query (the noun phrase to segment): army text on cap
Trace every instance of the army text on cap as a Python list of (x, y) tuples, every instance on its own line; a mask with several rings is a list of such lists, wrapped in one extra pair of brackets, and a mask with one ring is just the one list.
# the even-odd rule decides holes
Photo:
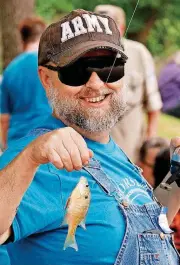
[[(106, 33), (104, 34), (112, 35), (112, 32), (109, 27), (109, 22), (108, 18), (99, 16), (86, 14), (82, 14), (82, 17), (78, 16), (71, 20), (72, 21), (67, 21), (61, 24), (62, 29), (62, 33), (61, 42), (64, 42), (77, 36), (88, 33), (93, 32)], [(103, 25), (103, 28), (100, 26)], [(83, 21), (84, 19), (84, 23), (83, 25)], [(101, 24), (99, 22), (100, 20)], [(83, 26), (86, 25), (86, 27)]]

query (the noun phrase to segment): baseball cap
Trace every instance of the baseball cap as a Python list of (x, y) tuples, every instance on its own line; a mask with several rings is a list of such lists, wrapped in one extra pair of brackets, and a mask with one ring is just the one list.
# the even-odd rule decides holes
[(97, 49), (108, 49), (117, 52), (119, 57), (123, 57), (126, 61), (127, 57), (125, 54), (123, 46), (121, 42), (120, 35), (119, 31), (113, 19), (105, 15), (102, 15), (80, 9), (78, 9), (73, 11), (64, 17), (59, 21), (52, 24), (45, 30), (40, 39), (38, 55), (38, 64), (43, 65), (50, 61), (61, 67), (68, 65), (75, 61), (83, 55), (89, 51)]

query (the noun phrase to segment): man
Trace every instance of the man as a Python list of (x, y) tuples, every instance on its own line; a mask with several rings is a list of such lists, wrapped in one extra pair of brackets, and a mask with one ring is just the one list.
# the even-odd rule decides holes
[(4, 149), (13, 143), (13, 142), (27, 134), (27, 132), (39, 124), (45, 116), (51, 113), (51, 109), (44, 91), (39, 79), (37, 69), (38, 65), (37, 60), (37, 52), (39, 43), (39, 39), (46, 26), (43, 20), (39, 18), (26, 18), (20, 24), (19, 29), (23, 46), (23, 53), (16, 57), (8, 66), (4, 72), (1, 87), (0, 121), (1, 131), (2, 145)]
[[(1, 197), (0, 204), (0, 225), (1, 243), (5, 242), (13, 265), (61, 264), (65, 265), (78, 264), (133, 264), (142, 264), (149, 259), (164, 265), (171, 264), (179, 265), (179, 258), (171, 242), (170, 230), (158, 222), (158, 217), (163, 211), (152, 195), (152, 191), (140, 174), (138, 168), (132, 163), (108, 135), (114, 125), (122, 116), (125, 110), (124, 89), (123, 83), (124, 67), (127, 57), (123, 52), (118, 29), (114, 21), (109, 17), (82, 10), (75, 10), (56, 23), (49, 26), (43, 34), (40, 41), (38, 58), (39, 68), (39, 76), (53, 107), (53, 116), (47, 118), (46, 122), (23, 138), (6, 151), (0, 159), (0, 165), (2, 169), (0, 176)], [(76, 212), (84, 209), (79, 202), (73, 205), (70, 195), (82, 176), (89, 182), (86, 186), (90, 191), (91, 196), (90, 205), (85, 220), (78, 223), (82, 226), (75, 229), (73, 221), (74, 216), (67, 220), (73, 224), (69, 228), (65, 221), (70, 208)], [(88, 199), (87, 195), (84, 196), (82, 184), (74, 195), (78, 199)], [(74, 242), (69, 242), (69, 247), (65, 249), (64, 244), (67, 234), (72, 233)], [(106, 82), (116, 54), (118, 57), (109, 77), (109, 82)], [(82, 227), (86, 222), (86, 232)]]
[(177, 118), (180, 118), (180, 51), (177, 51), (172, 57), (162, 70), (159, 77), (159, 85), (160, 91), (162, 98), (163, 103), (163, 107), (162, 111), (167, 114), (173, 116)]
[[(128, 55), (128, 60), (125, 68), (125, 72), (127, 95), (127, 104), (128, 108), (124, 117), (112, 130), (112, 136), (116, 143), (125, 151), (132, 161), (137, 161), (138, 159), (139, 150), (144, 140), (156, 136), (157, 130), (159, 110), (163, 107), (158, 89), (154, 66), (152, 56), (143, 44), (124, 38), (123, 41), (125, 51)], [(95, 8), (95, 12), (111, 16), (116, 22), (122, 37), (124, 35), (126, 28), (125, 12), (120, 7), (109, 5), (99, 5)], [(147, 127), (145, 133), (144, 110), (147, 114)]]

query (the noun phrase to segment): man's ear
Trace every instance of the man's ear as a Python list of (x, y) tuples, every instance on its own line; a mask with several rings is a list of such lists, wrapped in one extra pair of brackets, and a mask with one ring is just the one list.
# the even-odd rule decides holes
[(121, 24), (120, 26), (119, 24), (119, 29), (121, 37), (123, 37), (126, 29), (125, 25)]
[(38, 72), (40, 80), (42, 84), (46, 91), (51, 87), (52, 87), (52, 82), (50, 74), (50, 71), (46, 68), (42, 66), (39, 66), (38, 68)]

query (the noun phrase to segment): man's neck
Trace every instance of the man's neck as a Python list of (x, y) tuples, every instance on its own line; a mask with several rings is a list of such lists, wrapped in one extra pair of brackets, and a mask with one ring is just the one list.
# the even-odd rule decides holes
[(84, 130), (78, 126), (74, 125), (75, 124), (70, 124), (65, 120), (60, 117), (59, 117), (54, 113), (53, 112), (53, 116), (58, 119), (59, 119), (66, 125), (73, 128), (75, 130), (84, 137), (91, 140), (104, 144), (107, 144), (109, 141), (109, 131), (103, 132), (89, 132), (85, 130)]
[(83, 136), (88, 139), (104, 144), (107, 144), (109, 141), (109, 132), (91, 132), (91, 133), (86, 131), (75, 125), (70, 125), (70, 126)]
[(39, 41), (35, 42), (32, 42), (25, 45), (24, 50), (25, 52), (38, 51)]

